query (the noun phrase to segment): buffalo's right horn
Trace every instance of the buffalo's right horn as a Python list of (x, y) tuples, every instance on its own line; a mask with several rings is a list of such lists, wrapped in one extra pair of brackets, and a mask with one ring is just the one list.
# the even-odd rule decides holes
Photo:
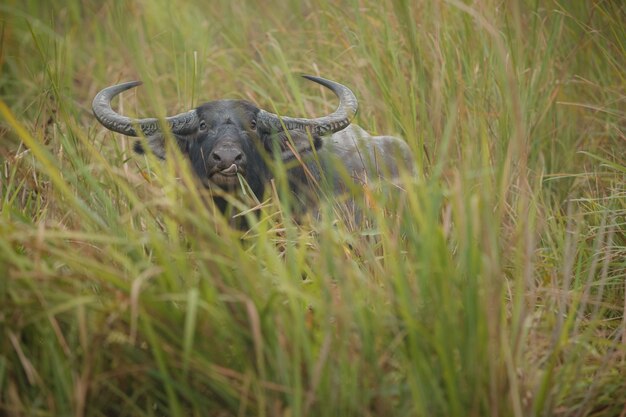
[[(154, 134), (161, 130), (159, 119), (155, 118), (133, 119), (119, 114), (112, 109), (111, 104), (111, 100), (117, 95), (124, 91), (142, 84), (142, 81), (132, 81), (104, 88), (95, 97), (92, 104), (93, 113), (100, 123), (108, 129), (129, 136), (139, 136), (135, 128), (140, 128), (144, 135), (149, 136)], [(185, 134), (191, 133), (197, 129), (199, 121), (195, 109), (175, 116), (167, 117), (164, 120), (169, 126), (172, 133)]]

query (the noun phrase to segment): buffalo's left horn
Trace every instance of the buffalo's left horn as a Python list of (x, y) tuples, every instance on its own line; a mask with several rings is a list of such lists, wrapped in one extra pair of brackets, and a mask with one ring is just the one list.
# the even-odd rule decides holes
[(273, 113), (262, 110), (258, 113), (257, 121), (263, 125), (267, 130), (277, 131), (281, 131), (285, 128), (290, 129), (301, 129), (310, 128), (312, 133), (319, 134), (335, 133), (347, 127), (356, 114), (358, 107), (358, 102), (354, 94), (348, 87), (336, 82), (322, 78), (308, 75), (303, 75), (303, 77), (326, 87), (333, 91), (338, 98), (340, 102), (337, 109), (332, 114), (317, 118), (305, 118), (281, 117)]
[[(95, 97), (92, 104), (93, 113), (100, 123), (110, 130), (129, 136), (139, 136), (135, 128), (140, 128), (144, 135), (149, 136), (154, 134), (161, 130), (159, 119), (154, 118), (134, 119), (121, 115), (114, 111), (111, 106), (111, 100), (117, 95), (124, 91), (142, 84), (142, 81), (132, 81), (108, 87), (100, 91)], [(167, 117), (164, 120), (169, 126), (172, 133), (184, 134), (194, 132), (197, 128), (199, 123), (195, 109), (175, 116)]]

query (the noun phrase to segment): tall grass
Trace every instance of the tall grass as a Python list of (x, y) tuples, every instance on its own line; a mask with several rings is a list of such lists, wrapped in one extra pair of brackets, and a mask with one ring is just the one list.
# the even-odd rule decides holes
[[(626, 266), (625, 7), (616, 1), (332, 1), (247, 2), (243, 1), (23, 1), (0, 4), (0, 158), (0, 416), (245, 416), (553, 416), (626, 416)], [(166, 162), (132, 154), (130, 139), (104, 130), (91, 115), (90, 101), (99, 89), (122, 80), (141, 79), (146, 83), (134, 93), (124, 93), (115, 105), (126, 114), (144, 116), (174, 114), (211, 99), (245, 98), (267, 109), (296, 116), (324, 114), (336, 105), (333, 96), (299, 77), (301, 73), (318, 74), (348, 84), (361, 100), (357, 123), (372, 132), (402, 135), (414, 152), (418, 170), (392, 198), (374, 183), (362, 191), (367, 224), (357, 227), (331, 203), (322, 204), (323, 220), (293, 222), (279, 174), (272, 192), (260, 199), (260, 214), (247, 216), (252, 228), (239, 232), (205, 200), (183, 158), (174, 151)], [(246, 200), (241, 211), (258, 204)]]

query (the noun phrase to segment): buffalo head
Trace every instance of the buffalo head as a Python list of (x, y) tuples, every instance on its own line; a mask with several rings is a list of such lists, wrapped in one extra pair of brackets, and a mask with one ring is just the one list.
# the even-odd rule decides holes
[[(147, 143), (157, 156), (165, 158), (165, 141), (169, 137), (174, 138), (183, 153), (187, 155), (195, 172), (206, 187), (216, 186), (226, 189), (234, 188), (238, 182), (237, 174), (243, 176), (258, 197), (262, 196), (265, 182), (271, 177), (266, 161), (277, 157), (286, 162), (297, 154), (303, 154), (321, 146), (320, 136), (337, 132), (347, 127), (356, 113), (358, 104), (356, 98), (350, 89), (336, 82), (313, 76), (303, 76), (328, 88), (339, 98), (339, 106), (332, 114), (316, 118), (299, 118), (280, 116), (262, 109), (245, 100), (219, 100), (206, 103), (190, 111), (166, 118), (162, 122), (155, 118), (133, 119), (119, 114), (112, 109), (111, 100), (120, 93), (141, 84), (138, 80), (108, 87), (98, 93), (93, 101), (93, 112), (100, 123), (108, 129), (129, 136), (138, 136), (140, 132), (147, 137)], [(164, 122), (169, 128), (171, 135), (164, 134), (161, 130)], [(136, 142), (135, 151), (143, 153), (141, 142)]]

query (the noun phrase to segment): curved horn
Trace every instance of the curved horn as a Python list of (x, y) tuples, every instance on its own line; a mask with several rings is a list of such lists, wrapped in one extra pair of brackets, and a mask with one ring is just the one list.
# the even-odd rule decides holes
[[(161, 130), (159, 119), (155, 118), (133, 119), (119, 114), (112, 109), (111, 105), (111, 101), (114, 97), (122, 92), (142, 84), (142, 81), (132, 81), (104, 88), (95, 97), (92, 104), (93, 113), (99, 122), (108, 129), (129, 136), (138, 136), (136, 128), (140, 128), (144, 135), (148, 136), (152, 135)], [(172, 133), (176, 133), (183, 134), (190, 133), (196, 129), (198, 125), (198, 119), (195, 110), (191, 110), (177, 115), (165, 118), (165, 122), (169, 125)]]
[(284, 130), (283, 125), (288, 129), (304, 129), (307, 127), (311, 128), (312, 133), (319, 134), (335, 133), (347, 127), (356, 114), (358, 107), (358, 102), (352, 91), (347, 87), (339, 83), (323, 78), (307, 75), (303, 75), (304, 78), (320, 84), (333, 91), (340, 101), (337, 109), (332, 114), (325, 116), (311, 119), (303, 118), (281, 117), (273, 113), (262, 110), (258, 114), (257, 119), (267, 130), (280, 131)]

